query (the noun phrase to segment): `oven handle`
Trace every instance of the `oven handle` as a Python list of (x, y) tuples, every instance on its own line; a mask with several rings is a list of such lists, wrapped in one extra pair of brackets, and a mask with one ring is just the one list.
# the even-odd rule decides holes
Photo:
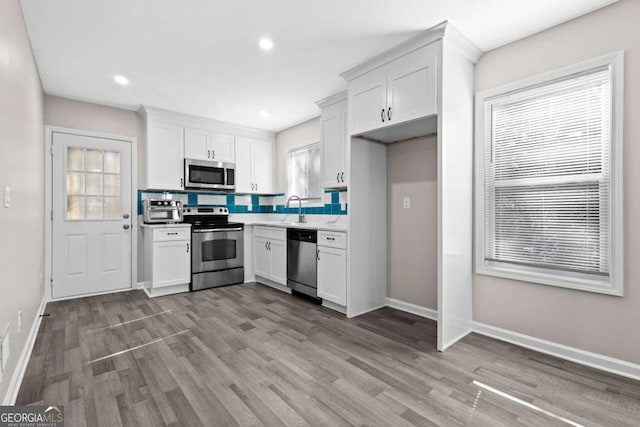
[(243, 231), (243, 228), (229, 228), (225, 229), (199, 229), (193, 230), (193, 233), (201, 233), (216, 232), (220, 232), (239, 231)]

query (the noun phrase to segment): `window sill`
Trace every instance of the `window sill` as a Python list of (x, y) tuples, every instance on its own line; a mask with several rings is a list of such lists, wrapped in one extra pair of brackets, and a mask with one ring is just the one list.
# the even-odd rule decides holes
[(622, 286), (616, 287), (611, 284), (608, 278), (603, 278), (599, 280), (593, 276), (578, 274), (572, 276), (552, 273), (551, 270), (520, 268), (507, 267), (503, 265), (485, 265), (476, 268), (476, 273), (481, 275), (492, 276), (531, 283), (563, 288), (583, 291), (608, 295), (622, 297), (623, 293)]

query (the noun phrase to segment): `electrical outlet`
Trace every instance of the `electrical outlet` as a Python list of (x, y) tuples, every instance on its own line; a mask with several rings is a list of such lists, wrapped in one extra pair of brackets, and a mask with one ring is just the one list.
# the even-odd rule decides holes
[(20, 310), (18, 312), (18, 332), (22, 332), (22, 330), (23, 322), (22, 324), (23, 318), (23, 312), (24, 311)]
[(411, 205), (411, 201), (410, 197), (404, 197), (403, 200), (403, 208), (406, 209), (410, 209)]

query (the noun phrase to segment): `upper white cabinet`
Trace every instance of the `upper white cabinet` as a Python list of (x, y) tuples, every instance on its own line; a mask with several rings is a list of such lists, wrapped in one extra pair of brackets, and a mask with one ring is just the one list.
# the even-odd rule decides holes
[(228, 162), (232, 163), (235, 162), (235, 137), (232, 135), (217, 133), (213, 133), (212, 141), (210, 146), (211, 148), (211, 159), (217, 161), (224, 162)]
[(348, 175), (346, 169), (347, 162), (346, 158), (347, 126), (347, 104), (346, 91), (338, 94), (315, 103), (321, 108), (321, 143), (323, 188), (332, 188), (347, 187)]
[[(140, 188), (162, 190), (184, 190), (184, 158), (231, 163), (236, 163), (236, 191), (240, 192), (265, 194), (274, 192), (274, 152), (275, 136), (272, 132), (249, 128), (225, 122), (182, 114), (145, 106), (140, 109), (139, 113), (145, 121), (144, 158), (144, 180)], [(240, 146), (236, 150), (236, 140), (241, 140)]]
[(215, 133), (209, 130), (205, 130), (186, 127), (184, 130), (184, 157), (192, 159), (209, 160), (224, 162), (234, 162), (235, 157), (234, 146), (234, 136), (225, 134)]
[(349, 134), (356, 135), (373, 130), (396, 125), (436, 114), (437, 102), (437, 45), (428, 45), (403, 55), (368, 71), (359, 73), (348, 81), (348, 96), (350, 112)]
[(146, 129), (145, 160), (144, 188), (152, 189), (173, 190), (184, 190), (184, 171), (183, 128), (172, 123), (154, 119), (148, 119)]
[(273, 193), (274, 185), (274, 145), (272, 141), (261, 140), (250, 138), (240, 137), (236, 137), (236, 192), (263, 194)]

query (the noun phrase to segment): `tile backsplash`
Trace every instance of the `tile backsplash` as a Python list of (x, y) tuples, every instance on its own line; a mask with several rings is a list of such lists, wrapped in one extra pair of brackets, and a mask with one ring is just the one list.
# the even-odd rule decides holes
[[(151, 198), (158, 199), (167, 198), (182, 201), (184, 205), (209, 205), (226, 206), (231, 214), (256, 213), (292, 214), (298, 213), (297, 201), (291, 202), (294, 207), (286, 208), (286, 196), (282, 193), (268, 196), (262, 195), (192, 192), (166, 192), (138, 190), (138, 214), (142, 214), (142, 200)], [(319, 200), (311, 206), (302, 206), (303, 213), (310, 215), (316, 214), (321, 215), (347, 215), (347, 189), (339, 190), (325, 190), (321, 202)]]

